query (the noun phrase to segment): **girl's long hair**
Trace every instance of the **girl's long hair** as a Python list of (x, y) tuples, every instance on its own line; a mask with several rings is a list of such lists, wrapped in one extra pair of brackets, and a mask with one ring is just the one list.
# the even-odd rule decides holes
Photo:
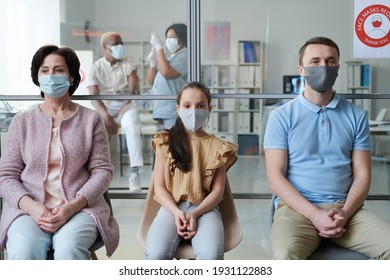
[[(191, 170), (192, 155), (189, 148), (189, 139), (188, 139), (185, 127), (180, 117), (178, 116), (175, 123), (169, 131), (169, 149), (176, 164), (177, 168), (184, 172), (187, 172)], [(180, 105), (180, 102), (183, 91), (189, 88), (196, 88), (201, 90), (206, 96), (208, 100), (208, 105), (212, 104), (211, 103), (211, 95), (209, 89), (202, 83), (197, 81), (189, 82), (182, 87), (176, 99), (178, 105)]]

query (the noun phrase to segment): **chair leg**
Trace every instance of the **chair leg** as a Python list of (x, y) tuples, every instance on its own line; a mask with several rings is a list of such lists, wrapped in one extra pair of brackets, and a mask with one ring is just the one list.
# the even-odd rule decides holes
[(123, 151), (122, 144), (123, 146), (122, 139), (122, 135), (119, 134), (118, 137), (119, 135), (119, 151), (120, 167), (120, 176), (123, 177), (123, 168), (122, 155)]
[(390, 191), (390, 159), (388, 159), (385, 164), (386, 164), (387, 173), (388, 183), (389, 193)]
[[(125, 134), (119, 134), (119, 150), (120, 168), (120, 176), (123, 177), (124, 175), (123, 169), (124, 170), (123, 166), (126, 165), (130, 165), (130, 161), (129, 163), (123, 161), (123, 156), (129, 156), (129, 153), (127, 147), (126, 138)], [(129, 162), (129, 159), (128, 160)]]
[(95, 252), (96, 251), (92, 251), (90, 255), (91, 260), (98, 260), (98, 258)]

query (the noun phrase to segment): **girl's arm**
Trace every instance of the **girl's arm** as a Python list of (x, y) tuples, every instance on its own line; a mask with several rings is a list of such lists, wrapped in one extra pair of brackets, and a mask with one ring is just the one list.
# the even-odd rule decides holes
[(167, 210), (174, 215), (177, 215), (179, 211), (181, 212), (177, 206), (172, 196), (168, 191), (165, 184), (164, 171), (164, 157), (163, 153), (161, 149), (157, 147), (156, 149), (155, 156), (154, 177), (154, 181), (155, 199)]
[(210, 194), (206, 196), (206, 197), (199, 205), (196, 209), (191, 212), (191, 216), (192, 216), (196, 218), (207, 212), (211, 211), (213, 209), (222, 201), (225, 188), (226, 172), (225, 167), (224, 165), (216, 169), (216, 172), (211, 185), (211, 190)]
[(211, 192), (206, 197), (199, 205), (199, 206), (192, 211), (186, 214), (186, 218), (188, 222), (188, 225), (185, 232), (184, 239), (190, 239), (196, 234), (197, 230), (197, 218), (205, 213), (210, 211), (216, 207), (220, 203), (223, 198), (225, 187), (226, 173), (225, 166), (222, 166), (217, 169), (211, 185)]
[(154, 179), (155, 199), (166, 209), (174, 216), (177, 230), (177, 233), (185, 238), (186, 238), (187, 234), (187, 230), (188, 222), (186, 218), (185, 213), (179, 209), (171, 194), (168, 191), (165, 184), (164, 171), (164, 157), (163, 153), (160, 148), (156, 148), (156, 155), (154, 171)]

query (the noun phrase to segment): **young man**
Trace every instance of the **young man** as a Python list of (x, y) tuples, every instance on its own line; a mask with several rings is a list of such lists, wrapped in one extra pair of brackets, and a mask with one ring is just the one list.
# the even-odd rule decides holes
[[(124, 50), (121, 36), (115, 32), (107, 32), (102, 35), (101, 40), (101, 44), (104, 54), (101, 58), (94, 62), (89, 71), (87, 77), (87, 83), (90, 95), (112, 95), (137, 94), (139, 89), (139, 84), (136, 66), (124, 59)], [(116, 135), (121, 126), (126, 137), (126, 142), (129, 154), (131, 169), (131, 174), (129, 180), (129, 190), (132, 192), (141, 192), (139, 173), (139, 167), (143, 166), (141, 131), (141, 124), (138, 112), (130, 100), (123, 101), (109, 100), (93, 100), (92, 104), (101, 115), (109, 135)]]
[(273, 255), (274, 259), (307, 259), (320, 243), (321, 238), (326, 238), (339, 245), (361, 253), (371, 258), (390, 259), (390, 223), (362, 208), (370, 187), (371, 175), (371, 148), (368, 119), (365, 112), (340, 96), (332, 89), (338, 74), (340, 53), (337, 44), (325, 37), (316, 37), (307, 41), (299, 51), (299, 73), (305, 80), (305, 91), (293, 100), (274, 110), (270, 115), (266, 130), (264, 145), (268, 178), (271, 190), (278, 196), (271, 234)]

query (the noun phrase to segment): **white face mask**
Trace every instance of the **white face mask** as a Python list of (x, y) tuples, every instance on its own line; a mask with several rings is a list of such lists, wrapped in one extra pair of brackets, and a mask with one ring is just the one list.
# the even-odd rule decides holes
[(178, 114), (186, 128), (194, 133), (195, 132), (200, 128), (205, 125), (206, 121), (208, 120), (209, 116), (210, 113), (208, 109), (180, 109), (179, 111), (178, 109)]
[(180, 47), (180, 46), (179, 42), (177, 38), (167, 38), (166, 41), (166, 46), (168, 50), (172, 53), (175, 53)]

